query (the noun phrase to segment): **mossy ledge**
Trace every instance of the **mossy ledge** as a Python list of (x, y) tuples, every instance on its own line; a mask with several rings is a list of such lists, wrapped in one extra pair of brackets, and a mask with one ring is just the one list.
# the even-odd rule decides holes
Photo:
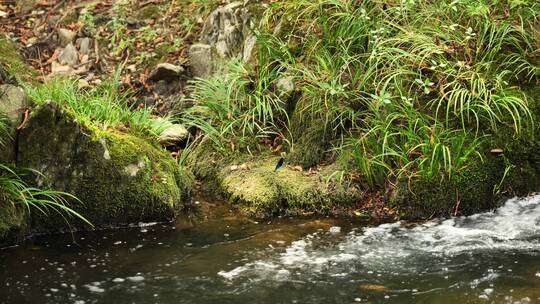
[[(73, 194), (82, 202), (71, 202), (71, 206), (98, 227), (124, 224), (142, 221), (166, 221), (174, 218), (189, 192), (191, 180), (188, 174), (180, 170), (177, 164), (160, 148), (140, 137), (116, 131), (103, 130), (91, 125), (85, 125), (77, 121), (69, 109), (62, 109), (54, 103), (50, 102), (35, 109), (24, 129), (19, 133), (18, 158), (18, 166), (37, 170), (43, 174), (33, 176), (33, 183), (41, 187), (46, 186)], [(56, 230), (64, 225), (58, 224), (62, 219), (58, 216), (45, 217), (34, 214), (31, 227), (39, 231)]]
[(195, 175), (202, 180), (216, 192), (223, 195), (244, 213), (251, 216), (262, 217), (277, 215), (300, 215), (309, 213), (327, 214), (333, 208), (350, 206), (364, 198), (364, 192), (355, 187), (351, 184), (337, 181), (332, 176), (337, 166), (322, 166), (316, 171), (309, 173), (294, 168), (286, 167), (274, 173), (275, 166), (279, 157), (268, 154), (262, 154), (255, 157), (244, 155), (225, 156), (215, 151), (208, 145), (203, 144), (191, 154), (190, 161), (193, 165)]

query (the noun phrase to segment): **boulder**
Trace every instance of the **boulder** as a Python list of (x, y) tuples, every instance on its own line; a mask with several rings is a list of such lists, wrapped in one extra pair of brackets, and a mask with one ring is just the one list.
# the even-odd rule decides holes
[(14, 162), (16, 157), (16, 148), (15, 144), (16, 128), (22, 123), (24, 111), (28, 106), (27, 96), (23, 89), (17, 86), (6, 84), (0, 86), (0, 111), (1, 115), (5, 115), (8, 121), (8, 130), (7, 134), (0, 134), (2, 137), (2, 141), (3, 145), (0, 145), (0, 162)]
[[(19, 135), (18, 166), (34, 169), (42, 173), (33, 177), (31, 182), (40, 187), (48, 187), (73, 194), (83, 203), (72, 202), (72, 207), (86, 217), (96, 226), (116, 225), (143, 221), (162, 221), (171, 220), (176, 214), (187, 194), (191, 180), (164, 150), (141, 138), (117, 131), (105, 131), (88, 123), (84, 123), (68, 110), (63, 109), (54, 103), (49, 102), (34, 110), (28, 122)], [(51, 218), (39, 219), (33, 225), (39, 229), (57, 229), (66, 225), (53, 224)]]
[(159, 143), (164, 146), (171, 146), (179, 143), (184, 140), (188, 138), (189, 134), (188, 130), (182, 125), (178, 124), (173, 124), (167, 128), (159, 135), (158, 140)]

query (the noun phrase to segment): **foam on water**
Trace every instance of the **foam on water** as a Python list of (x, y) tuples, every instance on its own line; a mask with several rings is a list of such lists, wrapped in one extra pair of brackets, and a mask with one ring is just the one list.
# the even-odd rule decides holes
[[(401, 223), (385, 224), (360, 230), (354, 230), (347, 235), (340, 238), (332, 231), (324, 233), (315, 233), (293, 242), (283, 251), (262, 259), (239, 266), (229, 271), (220, 271), (219, 275), (229, 280), (244, 276), (254, 278), (287, 279), (289, 273), (296, 271), (304, 273), (321, 273), (338, 274), (345, 268), (361, 268), (366, 271), (419, 271), (415, 267), (416, 260), (436, 257), (443, 260), (463, 254), (470, 254), (495, 251), (517, 251), (540, 252), (540, 194), (522, 199), (511, 199), (496, 211), (482, 213), (467, 217), (458, 217), (441, 221), (433, 221), (419, 225), (413, 228), (407, 228)], [(321, 240), (339, 239), (325, 246), (316, 246)]]

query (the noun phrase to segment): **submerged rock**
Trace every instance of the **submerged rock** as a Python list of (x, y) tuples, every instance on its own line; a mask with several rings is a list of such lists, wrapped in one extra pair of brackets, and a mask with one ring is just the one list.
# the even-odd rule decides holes
[[(67, 110), (62, 109), (54, 103), (47, 103), (34, 111), (25, 128), (20, 131), (19, 143), (18, 166), (39, 170), (43, 175), (34, 176), (34, 183), (39, 187), (47, 186), (73, 194), (81, 200), (82, 204), (73, 202), (73, 208), (89, 219), (93, 224), (99, 226), (139, 222), (171, 220), (186, 196), (190, 180), (164, 151), (145, 140), (132, 135), (114, 131), (104, 131), (94, 126), (81, 123)], [(49, 223), (50, 219), (39, 219), (39, 224)]]

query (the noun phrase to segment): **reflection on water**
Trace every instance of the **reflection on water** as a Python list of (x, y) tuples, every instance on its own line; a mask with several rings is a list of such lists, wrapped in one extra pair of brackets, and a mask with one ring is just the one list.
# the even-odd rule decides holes
[(175, 225), (143, 224), (131, 229), (75, 234), (76, 245), (69, 235), (43, 237), (21, 247), (0, 250), (0, 303), (356, 303), (540, 303), (540, 195), (522, 200), (512, 200), (496, 211), (473, 216), (423, 224), (407, 228), (399, 223), (363, 228), (342, 220), (328, 219), (311, 220), (279, 219), (262, 222), (239, 218), (229, 214), (197, 224), (179, 222)]

